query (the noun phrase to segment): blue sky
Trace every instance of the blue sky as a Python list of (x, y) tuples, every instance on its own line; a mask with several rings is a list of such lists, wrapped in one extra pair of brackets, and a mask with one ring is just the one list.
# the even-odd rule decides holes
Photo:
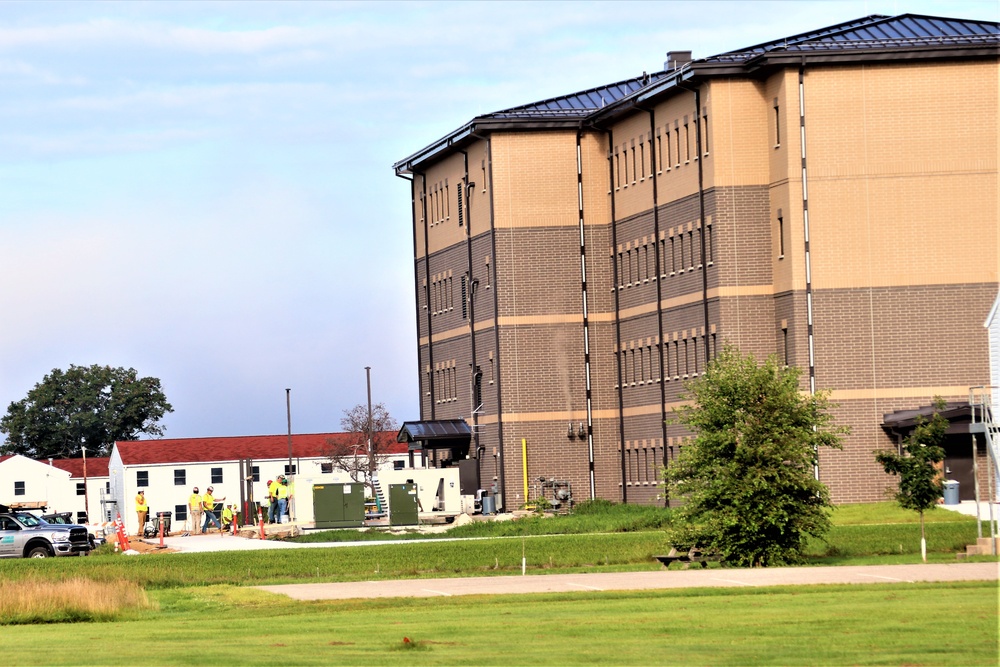
[(384, 402), (397, 421), (419, 418), (408, 182), (394, 177), (391, 164), (483, 113), (659, 70), (669, 50), (691, 50), (701, 57), (873, 13), (918, 13), (998, 21), (998, 2), (843, 1), (822, 2), (310, 2), (2, 3), (0, 13), (0, 296), (0, 409), (19, 399), (51, 369), (96, 363), (130, 367), (159, 378), (176, 411), (166, 418), (167, 438), (284, 433), (286, 386), (292, 389), (292, 426), (296, 432), (338, 431), (343, 410), (366, 400), (365, 366), (372, 366), (373, 401)]

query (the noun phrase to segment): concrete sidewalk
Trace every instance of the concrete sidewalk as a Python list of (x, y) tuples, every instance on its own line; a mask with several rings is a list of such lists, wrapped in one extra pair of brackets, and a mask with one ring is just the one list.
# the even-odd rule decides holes
[(391, 580), (338, 583), (291, 584), (256, 587), (263, 590), (300, 600), (409, 597), (445, 597), (461, 595), (485, 595), (618, 590), (642, 590), (701, 587), (748, 587), (798, 585), (933, 582), (982, 580), (993, 581), (1000, 579), (1000, 563), (957, 563), (822, 567), (805, 567), (738, 569), (663, 570), (646, 572), (598, 573), (459, 578)]

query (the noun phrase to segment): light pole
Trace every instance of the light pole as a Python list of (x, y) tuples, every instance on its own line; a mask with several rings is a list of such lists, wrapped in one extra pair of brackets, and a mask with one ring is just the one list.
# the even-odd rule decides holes
[(286, 403), (287, 425), (288, 456), (288, 474), (292, 474), (292, 458), (293, 454), (292, 449), (291, 423), (290, 406), (290, 388), (286, 388)]
[(367, 461), (368, 475), (369, 479), (374, 471), (370, 469), (373, 458), (372, 453), (372, 439), (373, 429), (370, 372), (371, 367), (366, 366), (367, 398), (368, 411), (367, 430), (367, 446), (368, 444)]
[(83, 476), (84, 492), (85, 512), (87, 516), (87, 521), (90, 522), (89, 511), (88, 485), (86, 457), (86, 447), (81, 444), (81, 449), (83, 461)]

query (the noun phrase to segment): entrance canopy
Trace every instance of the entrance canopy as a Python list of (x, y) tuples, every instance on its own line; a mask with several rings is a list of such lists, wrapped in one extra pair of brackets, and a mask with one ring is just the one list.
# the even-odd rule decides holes
[(452, 459), (463, 459), (467, 457), (472, 439), (472, 429), (466, 421), (461, 419), (436, 420), (404, 422), (397, 436), (397, 442), (408, 443), (409, 451), (420, 450), (450, 450)]
[[(983, 432), (982, 423), (972, 423), (972, 409), (971, 405), (967, 402), (949, 402), (938, 412), (950, 422), (946, 434)], [(935, 406), (927, 405), (914, 409), (898, 411), (883, 415), (883, 429), (898, 434), (906, 434), (917, 425), (918, 419), (929, 420), (936, 410)]]

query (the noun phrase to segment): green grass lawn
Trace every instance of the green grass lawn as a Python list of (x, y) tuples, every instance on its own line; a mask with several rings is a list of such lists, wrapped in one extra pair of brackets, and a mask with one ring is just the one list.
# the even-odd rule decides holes
[[(974, 583), (790, 587), (763, 589), (694, 589), (650, 592), (621, 592), (302, 602), (244, 587), (220, 586), (178, 588), (154, 592), (159, 611), (138, 612), (133, 619), (108, 623), (8, 626), (2, 630), (5, 665), (227, 665), (392, 664), (505, 665), (542, 664), (705, 665), (997, 665), (997, 596), (996, 583)], [(412, 648), (403, 648), (406, 636)]]
[[(0, 561), (0, 578), (11, 582), (64, 581), (76, 577), (105, 583), (134, 582), (146, 588), (153, 607), (125, 613), (113, 621), (2, 626), (3, 663), (12, 665), (227, 664), (592, 664), (832, 665), (849, 664), (930, 665), (997, 665), (997, 582), (718, 589), (302, 602), (250, 588), (255, 584), (320, 581), (385, 580), (419, 577), (510, 575), (520, 572), (522, 552), (528, 561), (528, 574), (659, 569), (652, 556), (669, 548), (662, 528), (669, 519), (668, 510), (601, 507), (579, 516), (540, 518), (497, 525), (495, 534), (459, 541), (404, 542), (323, 549), (147, 555), (133, 558), (110, 554), (86, 558)], [(854, 506), (833, 512), (833, 527), (825, 541), (810, 541), (806, 564), (919, 563), (917, 516), (884, 503), (873, 506)], [(955, 563), (955, 552), (976, 539), (975, 520), (938, 509), (928, 515), (929, 560)]]

